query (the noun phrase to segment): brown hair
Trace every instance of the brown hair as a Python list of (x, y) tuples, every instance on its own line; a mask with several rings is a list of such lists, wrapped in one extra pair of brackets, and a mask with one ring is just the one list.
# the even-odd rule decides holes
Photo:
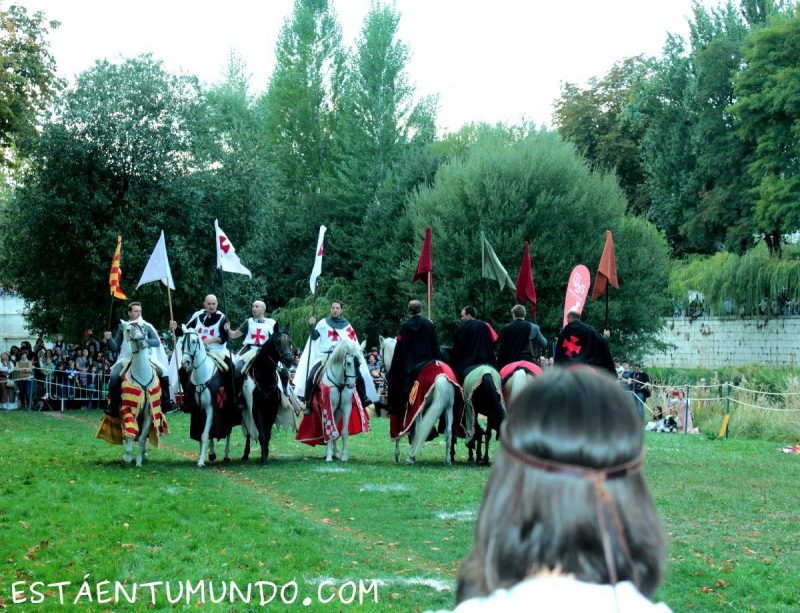
[(557, 570), (587, 583), (602, 584), (631, 580), (646, 597), (654, 592), (662, 578), (665, 555), (665, 539), (650, 494), (640, 470), (644, 438), (639, 415), (631, 399), (610, 380), (585, 368), (551, 370), (535, 380), (511, 406), (501, 442), (506, 449), (499, 454), (488, 482), (475, 529), (472, 551), (460, 568), (457, 591), (457, 602), (509, 587), (539, 572)]

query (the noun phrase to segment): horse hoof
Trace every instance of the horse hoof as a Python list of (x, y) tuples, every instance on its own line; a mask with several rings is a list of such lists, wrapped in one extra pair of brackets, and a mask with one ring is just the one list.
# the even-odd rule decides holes
[(262, 465), (260, 466), (265, 466), (269, 465), (269, 458), (262, 458), (260, 464)]
[(399, 457), (397, 456), (396, 455), (393, 459), (393, 464), (399, 464)]
[(200, 469), (204, 469), (206, 468), (205, 464), (197, 464), (197, 468)]
[(229, 463), (231, 462), (231, 458), (230, 457), (226, 457), (223, 459), (223, 463)]
[(129, 468), (132, 466), (132, 462), (131, 461), (127, 461), (123, 459), (120, 464), (122, 468)]
[(215, 453), (211, 454), (209, 454), (208, 458), (209, 462), (213, 462), (215, 461), (217, 457)]
[(331, 463), (333, 460), (334, 459), (330, 457), (326, 457), (325, 461), (327, 462), (325, 463)]
[(415, 463), (415, 459), (410, 457), (406, 459), (406, 465), (414, 465)]

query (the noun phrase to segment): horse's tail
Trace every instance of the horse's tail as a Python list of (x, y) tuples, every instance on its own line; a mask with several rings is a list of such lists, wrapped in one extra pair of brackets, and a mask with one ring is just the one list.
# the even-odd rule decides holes
[(445, 374), (439, 374), (435, 379), (431, 389), (422, 408), (422, 419), (414, 434), (414, 447), (410, 454), (415, 456), (418, 449), (428, 438), (431, 431), (436, 425), (444, 412), (453, 410), (455, 394), (454, 386)]
[(509, 377), (504, 385), (504, 392), (506, 400), (506, 407), (510, 406), (516, 399), (527, 385), (532, 381), (533, 377), (529, 372), (522, 368), (519, 368)]
[(499, 430), (500, 426), (505, 418), (506, 412), (502, 399), (501, 390), (497, 389), (492, 373), (488, 373), (482, 376), (482, 388), (485, 394), (487, 415), (487, 429)]

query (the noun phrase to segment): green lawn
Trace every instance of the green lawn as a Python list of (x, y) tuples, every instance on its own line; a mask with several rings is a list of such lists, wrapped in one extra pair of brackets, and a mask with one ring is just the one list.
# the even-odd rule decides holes
[[(416, 467), (394, 466), (386, 419), (374, 419), (370, 435), (352, 437), (349, 464), (325, 465), (323, 449), (297, 444), (285, 433), (275, 433), (270, 467), (238, 461), (244, 446), (239, 429), (234, 433), (234, 463), (213, 465), (203, 471), (195, 468), (197, 444), (188, 438), (188, 417), (182, 414), (169, 415), (172, 433), (142, 469), (120, 469), (122, 451), (92, 437), (100, 418), (100, 412), (76, 411), (65, 413), (0, 412), (0, 607), (14, 608), (12, 584), (28, 599), (44, 599), (44, 603), (24, 606), (27, 611), (59, 607), (59, 590), (63, 590), (64, 609), (83, 611), (196, 609), (199, 590), (186, 605), (186, 581), (192, 591), (203, 589), (206, 607), (223, 611), (259, 609), (259, 581), (285, 586), (284, 597), (305, 610), (413, 610), (452, 606), (454, 582), (460, 561), (469, 552), (473, 527), (488, 470), (464, 465), (465, 454), (461, 446), (456, 468), (442, 464), (443, 441), (427, 444)], [(647, 477), (670, 539), (668, 575), (657, 596), (676, 610), (797, 610), (800, 607), (800, 553), (795, 549), (800, 526), (796, 485), (800, 476), (800, 457), (779, 453), (777, 444), (756, 441), (713, 441), (699, 436), (648, 434)], [(103, 602), (114, 596), (116, 581), (129, 593), (139, 585), (136, 604)], [(251, 585), (252, 599), (248, 606), (237, 593), (231, 604), (230, 581), (244, 593)], [(345, 601), (318, 602), (336, 595), (336, 587)], [(92, 598), (80, 590), (86, 574)], [(157, 603), (149, 608), (152, 581)], [(62, 588), (45, 586), (59, 582), (71, 582)], [(260, 584), (266, 598), (273, 588)]]

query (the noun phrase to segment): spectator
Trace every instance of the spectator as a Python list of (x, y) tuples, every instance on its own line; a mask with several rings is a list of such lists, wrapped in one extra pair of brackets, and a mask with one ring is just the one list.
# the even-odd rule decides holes
[(0, 408), (8, 410), (12, 410), (16, 409), (16, 396), (15, 387), (13, 379), (13, 372), (14, 366), (10, 360), (10, 356), (8, 352), (3, 352), (0, 356)]
[(20, 349), (17, 345), (12, 345), (9, 351), (10, 362), (15, 366), (19, 358)]
[(663, 575), (665, 558), (665, 538), (643, 474), (643, 431), (639, 417), (624, 393), (606, 378), (585, 368), (552, 370), (535, 379), (510, 409), (501, 441), (502, 448), (487, 484), (476, 525), (472, 551), (462, 564), (458, 579), (456, 612), (505, 610), (632, 611), (670, 611), (665, 605), (649, 602)]
[(28, 357), (27, 351), (20, 351), (20, 357), (15, 367), (16, 380), (18, 399), (21, 408), (32, 409), (32, 390), (33, 366)]
[(66, 375), (67, 386), (66, 393), (66, 397), (72, 401), (75, 397), (75, 393), (78, 386), (78, 372), (74, 360), (70, 359), (68, 363)]
[(56, 339), (53, 344), (53, 349), (59, 349), (62, 355), (67, 349), (67, 345), (64, 339), (63, 334), (57, 334)]
[(50, 399), (54, 395), (53, 384), (53, 379), (55, 370), (55, 366), (50, 349), (45, 354), (44, 362), (40, 366), (42, 374), (44, 391), (43, 392), (43, 400), (46, 401)]
[(634, 364), (634, 370), (631, 379), (633, 387), (632, 391), (637, 399), (637, 405), (643, 421), (644, 419), (644, 410), (647, 400), (651, 395), (649, 374), (641, 370), (641, 364), (638, 362)]

